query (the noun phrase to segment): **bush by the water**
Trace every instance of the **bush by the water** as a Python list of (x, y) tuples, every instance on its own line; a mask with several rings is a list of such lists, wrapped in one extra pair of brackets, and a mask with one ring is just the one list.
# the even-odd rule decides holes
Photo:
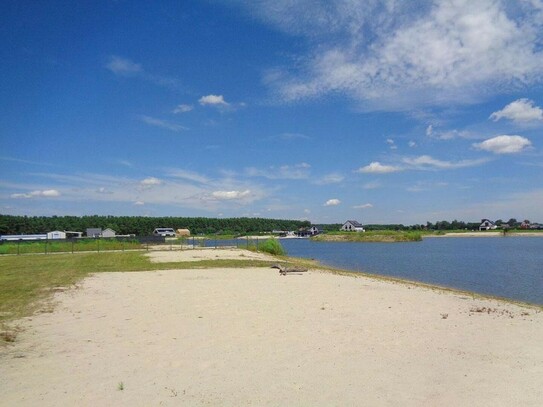
[(276, 239), (269, 239), (258, 245), (258, 250), (264, 252), (269, 253), (273, 255), (285, 255), (286, 253), (283, 247), (280, 242)]

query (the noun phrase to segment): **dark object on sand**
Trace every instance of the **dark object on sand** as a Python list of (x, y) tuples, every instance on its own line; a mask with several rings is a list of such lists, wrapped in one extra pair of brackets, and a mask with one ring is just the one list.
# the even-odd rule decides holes
[(278, 269), (280, 274), (283, 275), (287, 275), (287, 273), (300, 273), (309, 271), (305, 268), (299, 267), (289, 267), (285, 265), (277, 264), (274, 265), (270, 267)]

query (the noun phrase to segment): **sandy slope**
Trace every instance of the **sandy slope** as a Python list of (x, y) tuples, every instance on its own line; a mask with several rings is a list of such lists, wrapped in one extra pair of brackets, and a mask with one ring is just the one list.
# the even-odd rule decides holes
[(15, 346), (0, 351), (0, 405), (9, 406), (426, 406), (543, 406), (543, 312), (489, 300), (474, 300), (465, 296), (389, 282), (314, 272), (283, 277), (275, 269), (218, 269), (98, 274), (85, 280), (80, 288), (57, 294), (58, 305), (54, 313), (41, 314), (21, 322), (26, 329)]

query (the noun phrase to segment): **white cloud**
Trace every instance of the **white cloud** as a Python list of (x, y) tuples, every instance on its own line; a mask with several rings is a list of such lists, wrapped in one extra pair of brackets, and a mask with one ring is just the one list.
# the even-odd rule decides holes
[(526, 138), (521, 136), (515, 135), (501, 135), (486, 140), (480, 143), (474, 143), (473, 146), (478, 149), (495, 153), (496, 154), (510, 154), (519, 153), (523, 151), (527, 148), (531, 146), (531, 142)]
[(141, 116), (141, 120), (145, 123), (150, 125), (153, 126), (165, 129), (176, 132), (180, 132), (186, 130), (187, 130), (187, 128), (181, 125), (167, 121), (150, 117), (143, 115), (145, 116)]
[(368, 209), (373, 207), (374, 206), (370, 203), (367, 203), (365, 204), (353, 206), (353, 209)]
[(203, 106), (208, 106), (206, 105), (215, 106), (229, 106), (230, 104), (225, 101), (223, 95), (215, 95), (209, 94), (211, 95), (203, 96), (199, 99), (199, 103)]
[(15, 193), (10, 195), (11, 198), (16, 199), (20, 199), (43, 198), (47, 198), (58, 197), (61, 195), (59, 191), (55, 189), (50, 189), (46, 190), (36, 190), (29, 193)]
[(388, 147), (392, 150), (396, 150), (397, 149), (397, 145), (396, 145), (394, 140), (390, 138), (389, 137), (386, 141), (386, 143), (390, 146)]
[(525, 98), (522, 98), (510, 103), (501, 110), (498, 111), (491, 114), (489, 118), (495, 121), (497, 121), (503, 118), (511, 120), (520, 123), (538, 121), (543, 121), (543, 109), (537, 106), (535, 106), (533, 101)]
[(341, 92), (360, 102), (364, 108), (406, 110), (418, 106), (473, 102), (503, 90), (539, 84), (542, 79), (543, 54), (541, 50), (541, 22), (543, 10), (536, 2), (514, 2), (490, 0), (471, 2), (465, 0), (412, 2), (355, 0), (326, 2), (279, 0), (272, 2), (239, 2), (241, 6), (251, 9), (252, 14), (288, 33), (305, 37), (310, 45), (307, 56), (296, 59), (302, 63), (288, 72), (280, 69), (271, 70), (266, 79), (276, 90), (281, 100), (292, 101)]
[(409, 141), (408, 144), (409, 147), (412, 148), (416, 147), (417, 145), (418, 144), (414, 141)]
[(108, 63), (106, 64), (106, 68), (108, 69), (116, 75), (129, 76), (141, 73), (143, 72), (141, 65), (134, 62), (128, 59), (117, 56), (111, 56)]
[(336, 206), (342, 203), (341, 202), (339, 199), (328, 199), (324, 205), (325, 206)]
[(160, 185), (163, 183), (160, 179), (153, 177), (148, 177), (140, 181), (140, 185), (148, 187), (153, 186)]
[(472, 134), (466, 131), (451, 130), (445, 131), (436, 131), (433, 126), (434, 125), (429, 125), (426, 130), (426, 135), (431, 138), (441, 140), (451, 140), (457, 138), (468, 138), (472, 137)]
[(251, 192), (250, 190), (239, 191), (233, 190), (235, 191), (216, 191), (212, 193), (212, 197), (218, 200), (237, 200), (248, 197), (249, 196)]
[(401, 168), (393, 166), (388, 165), (384, 165), (379, 162), (373, 162), (368, 165), (364, 167), (359, 168), (356, 172), (364, 173), (368, 173), (381, 174), (397, 172), (402, 170)]
[(454, 162), (455, 161), (447, 161), (436, 159), (428, 155), (424, 155), (416, 157), (408, 157), (401, 160), (410, 167), (414, 169), (453, 169), (470, 167), (480, 165), (487, 162), (489, 159), (462, 160)]
[(176, 107), (173, 111), (174, 115), (175, 114), (185, 113), (193, 110), (193, 105), (181, 104), (177, 106)]
[(146, 204), (142, 201), (135, 201), (134, 204), (136, 206), (142, 206)]

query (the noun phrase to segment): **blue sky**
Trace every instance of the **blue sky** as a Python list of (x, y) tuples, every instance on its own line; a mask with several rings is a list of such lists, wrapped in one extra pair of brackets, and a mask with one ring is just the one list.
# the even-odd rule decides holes
[(310, 220), (315, 223), (333, 223), (355, 218), (363, 223), (423, 223), (436, 220), (525, 219), (543, 222), (543, 1), (373, 1), (369, 0), (181, 1), (4, 1), (0, 6), (0, 136), (0, 213), (23, 215), (124, 215), (228, 217), (251, 216)]

